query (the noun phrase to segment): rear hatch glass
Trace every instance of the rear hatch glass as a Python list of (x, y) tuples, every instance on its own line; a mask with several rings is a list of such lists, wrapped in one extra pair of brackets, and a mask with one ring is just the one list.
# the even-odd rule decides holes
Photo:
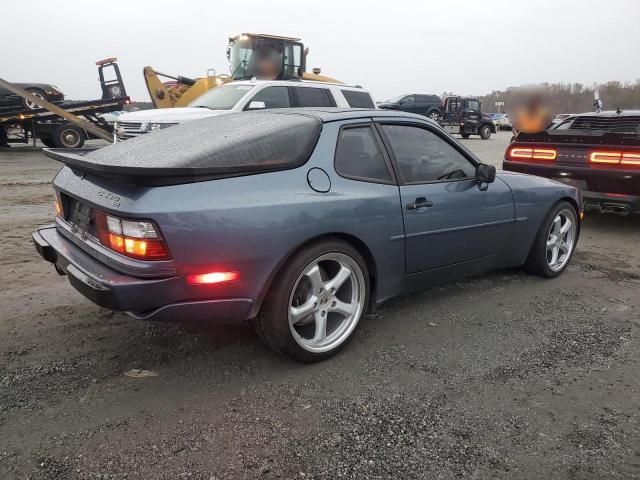
[(213, 117), (186, 123), (95, 150), (82, 152), (52, 149), (45, 152), (51, 157), (61, 161), (73, 169), (110, 177), (116, 180), (145, 185), (166, 185), (294, 168), (305, 163), (313, 151), (319, 137), (322, 123), (316, 116), (296, 113), (247, 112)]

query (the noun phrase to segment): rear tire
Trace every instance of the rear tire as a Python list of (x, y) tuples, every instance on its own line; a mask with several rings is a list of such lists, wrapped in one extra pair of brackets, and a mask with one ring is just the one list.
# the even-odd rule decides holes
[(543, 221), (535, 239), (524, 267), (527, 272), (547, 278), (553, 278), (559, 276), (566, 268), (569, 263), (574, 252), (578, 237), (578, 215), (574, 206), (566, 201), (560, 201), (552, 207)]
[(479, 132), (481, 139), (486, 140), (490, 138), (492, 132), (490, 126), (485, 124), (480, 127)]
[[(34, 110), (42, 108), (38, 105), (32, 102), (31, 100), (24, 98), (23, 100), (23, 104), (26, 109), (30, 110)], [(41, 99), (46, 100), (46, 95), (43, 90), (35, 89), (27, 89), (28, 92), (32, 94)]]
[(56, 148), (80, 148), (84, 145), (85, 137), (84, 131), (75, 125), (67, 124), (60, 124), (54, 131), (52, 135), (52, 142)]
[(270, 348), (301, 362), (317, 362), (333, 356), (348, 343), (365, 312), (369, 297), (369, 276), (365, 262), (357, 250), (347, 243), (337, 239), (328, 239), (306, 246), (291, 257), (278, 274), (254, 323), (258, 335)]

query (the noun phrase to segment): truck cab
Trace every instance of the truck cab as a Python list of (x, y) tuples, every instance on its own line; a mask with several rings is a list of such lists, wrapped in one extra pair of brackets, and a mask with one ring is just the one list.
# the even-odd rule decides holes
[(446, 131), (451, 134), (460, 134), (463, 138), (467, 138), (471, 135), (478, 135), (484, 140), (489, 139), (492, 133), (496, 133), (496, 128), (495, 124), (490, 116), (482, 113), (481, 108), (481, 100), (471, 97), (449, 96), (444, 100), (444, 112), (441, 118), (441, 124)]

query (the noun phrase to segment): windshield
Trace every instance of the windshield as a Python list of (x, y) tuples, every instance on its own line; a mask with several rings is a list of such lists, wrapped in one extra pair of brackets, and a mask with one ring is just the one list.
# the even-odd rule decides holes
[(231, 110), (238, 102), (245, 95), (255, 87), (248, 85), (228, 85), (215, 88), (205, 93), (188, 105), (191, 107), (197, 107), (208, 108), (214, 110)]
[(254, 78), (269, 80), (278, 80), (294, 78), (299, 78), (304, 70), (303, 44), (280, 39), (254, 37), (250, 36), (242, 36), (229, 46), (229, 55), (231, 75), (235, 80)]
[(407, 96), (408, 95), (399, 95), (401, 96), (394, 97), (390, 99), (385, 101), (384, 103), (396, 103), (398, 102)]

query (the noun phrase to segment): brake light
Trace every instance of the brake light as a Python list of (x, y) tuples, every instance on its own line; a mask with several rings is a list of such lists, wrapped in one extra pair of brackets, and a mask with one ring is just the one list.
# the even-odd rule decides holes
[(188, 283), (192, 285), (205, 285), (236, 281), (239, 279), (239, 272), (235, 271), (229, 272), (213, 272), (202, 274), (196, 274), (187, 276)]
[(640, 153), (630, 152), (599, 151), (595, 151), (590, 153), (589, 159), (590, 163), (601, 164), (619, 165), (640, 166)]
[(624, 152), (622, 155), (621, 164), (625, 165), (629, 165), (640, 166), (640, 154), (636, 153)]
[(133, 258), (148, 260), (163, 260), (171, 258), (163, 240), (158, 233), (153, 223), (148, 221), (130, 220), (122, 219), (96, 211), (96, 223), (99, 242), (114, 251)]
[(591, 153), (589, 158), (591, 163), (609, 164), (616, 164), (620, 163), (621, 159), (621, 152), (596, 152)]
[(557, 157), (557, 150), (553, 149), (548, 149), (524, 147), (511, 147), (508, 152), (508, 157), (512, 160), (519, 160), (528, 159), (550, 161), (554, 161)]

